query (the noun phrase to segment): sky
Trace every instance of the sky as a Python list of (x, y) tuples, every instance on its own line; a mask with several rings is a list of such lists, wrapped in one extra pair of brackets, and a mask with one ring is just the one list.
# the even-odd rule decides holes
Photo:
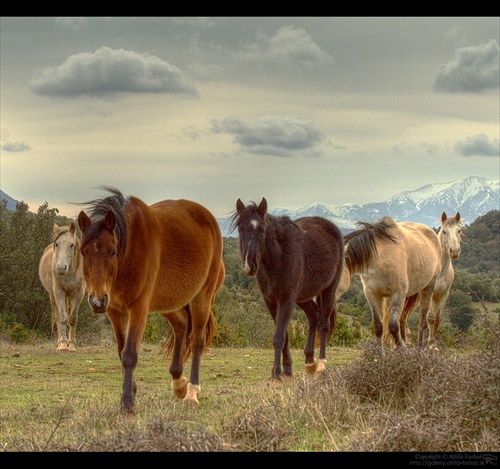
[(427, 184), (455, 181), (473, 175), (497, 180), (500, 176), (499, 17), (0, 17), (0, 139), (0, 189), (13, 198), (26, 202), (33, 213), (44, 203), (72, 219), (77, 216), (84, 202), (108, 195), (97, 187), (111, 185), (150, 204), (166, 199), (191, 199), (207, 207), (218, 218), (234, 212), (236, 200), (259, 202), (265, 196), (270, 209), (301, 207), (317, 202), (336, 205), (382, 202), (398, 192), (415, 190)]

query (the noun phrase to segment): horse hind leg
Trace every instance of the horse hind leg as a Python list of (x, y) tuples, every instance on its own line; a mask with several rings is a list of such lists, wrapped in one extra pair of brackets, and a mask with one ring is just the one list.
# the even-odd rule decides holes
[(68, 322), (69, 323), (68, 342), (68, 350), (71, 352), (76, 352), (76, 328), (78, 321), (78, 317), (79, 307), (83, 298), (82, 294), (81, 297), (76, 297), (68, 302), (68, 311), (70, 311)]
[(305, 361), (305, 370), (307, 374), (312, 375), (315, 373), (318, 367), (318, 361), (314, 358), (315, 338), (318, 325), (319, 311), (317, 304), (311, 300), (307, 302), (299, 303), (297, 304), (305, 313), (308, 320), (308, 333), (304, 349)]
[(394, 341), (395, 347), (407, 348), (406, 344), (402, 337), (400, 325), (402, 312), (405, 299), (405, 295), (394, 295), (390, 303), (390, 308), (388, 312), (389, 315), (388, 320), (388, 329)]
[(186, 377), (183, 373), (184, 358), (186, 353), (186, 347), (189, 325), (188, 311), (183, 309), (178, 311), (162, 314), (170, 323), (172, 331), (171, 335), (164, 344), (165, 353), (165, 357), (171, 353), (172, 357), (169, 372), (172, 378), (171, 387), (173, 394), (180, 399), (184, 399), (187, 394), (188, 381)]

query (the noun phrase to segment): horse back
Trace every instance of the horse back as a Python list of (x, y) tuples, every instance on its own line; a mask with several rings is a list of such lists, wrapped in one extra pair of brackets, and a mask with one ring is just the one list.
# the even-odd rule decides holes
[(332, 285), (337, 288), (342, 273), (344, 244), (342, 235), (338, 227), (324, 218), (320, 217), (303, 217), (294, 221), (302, 232), (304, 239), (303, 247), (304, 263), (304, 285), (303, 292), (308, 292), (312, 289), (321, 290)]
[[(149, 206), (132, 196), (127, 208), (128, 245), (121, 271), (121, 293), (128, 298), (124, 302), (131, 303), (138, 295), (147, 294), (150, 300), (150, 311), (173, 311), (181, 308), (190, 302), (197, 292), (207, 288), (213, 294), (220, 282), (223, 242), (220, 229), (214, 217), (206, 208), (195, 202), (182, 199), (161, 201)], [(131, 273), (134, 279), (132, 283), (126, 279)]]
[[(441, 269), (441, 258), (439, 241), (435, 232), (429, 227), (420, 223), (406, 222), (400, 222), (392, 229), (398, 243), (379, 242), (377, 246), (378, 256), (374, 263), (374, 276), (378, 279), (373, 281), (398, 289), (403, 284), (409, 295), (418, 292), (438, 277)], [(361, 275), (366, 280), (367, 275)], [(377, 288), (383, 290), (380, 284)]]

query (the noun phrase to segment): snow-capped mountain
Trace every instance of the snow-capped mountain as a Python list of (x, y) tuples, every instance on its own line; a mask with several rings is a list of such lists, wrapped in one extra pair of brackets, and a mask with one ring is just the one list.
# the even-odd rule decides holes
[[(373, 222), (384, 216), (389, 216), (398, 221), (410, 221), (423, 223), (434, 228), (440, 226), (439, 221), (443, 210), (450, 216), (459, 211), (464, 224), (470, 224), (478, 217), (487, 213), (492, 210), (500, 210), (500, 180), (491, 180), (480, 177), (471, 176), (455, 182), (429, 184), (412, 191), (405, 191), (394, 195), (383, 202), (369, 203), (363, 205), (351, 204), (335, 205), (318, 203), (296, 208), (280, 208), (270, 209), (270, 213), (277, 216), (286, 215), (293, 219), (305, 216), (320, 216), (328, 219), (338, 226), (344, 234), (358, 228), (356, 222), (360, 221)], [(219, 218), (218, 222), (224, 237), (237, 236), (237, 231), (229, 232), (229, 218)], [(17, 201), (0, 190), (0, 199), (7, 199), (7, 209), (15, 210)]]
[[(423, 223), (434, 228), (440, 226), (439, 221), (443, 210), (450, 216), (459, 211), (464, 224), (470, 224), (478, 217), (492, 210), (500, 210), (500, 180), (491, 180), (479, 177), (471, 176), (455, 182), (430, 184), (411, 191), (406, 191), (396, 194), (385, 201), (376, 203), (368, 203), (364, 205), (351, 204), (335, 205), (316, 203), (298, 208), (281, 208), (271, 209), (270, 213), (277, 216), (287, 215), (294, 219), (304, 216), (320, 216), (328, 219), (334, 223), (345, 233), (358, 228), (356, 222), (360, 221), (373, 222), (384, 216), (389, 216), (398, 221), (410, 221)], [(237, 232), (228, 233), (228, 224), (227, 219), (218, 219), (224, 237), (231, 236), (237, 236)]]

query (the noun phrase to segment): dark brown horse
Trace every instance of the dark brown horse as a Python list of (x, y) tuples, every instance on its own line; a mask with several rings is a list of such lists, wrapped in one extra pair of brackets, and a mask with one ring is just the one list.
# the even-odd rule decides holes
[[(335, 295), (342, 271), (343, 257), (343, 238), (339, 229), (326, 219), (319, 217), (304, 217), (293, 221), (288, 217), (275, 217), (267, 212), (267, 200), (263, 198), (258, 206), (253, 202), (246, 206), (239, 198), (236, 203), (236, 210), (231, 219), (231, 229), (238, 229), (240, 250), (245, 274), (256, 277), (257, 283), (265, 303), (275, 323), (275, 331), (273, 340), (274, 350), (274, 362), (271, 379), (292, 379), (292, 360), (289, 347), (288, 325), (295, 305), (299, 306), (306, 314), (309, 324), (307, 340), (304, 348), (306, 372), (313, 374), (322, 372), (326, 365), (326, 345), (334, 329), (336, 316)], [(314, 357), (315, 339), (318, 330), (320, 339), (319, 363)], [(283, 359), (283, 370), (281, 364), (281, 355)]]
[[(111, 187), (101, 187), (113, 194), (106, 198), (85, 203), (91, 206), (90, 216), (81, 210), (78, 221), (82, 234), (83, 269), (87, 284), (89, 304), (95, 313), (106, 313), (113, 327), (124, 374), (121, 408), (123, 412), (132, 413), (137, 389), (134, 374), (138, 359), (138, 350), (145, 328), (149, 312), (159, 312), (170, 322), (172, 333), (165, 344), (167, 356), (172, 351), (170, 370), (173, 393), (187, 404), (196, 408), (200, 391), (200, 361), (205, 348), (210, 346), (215, 324), (212, 308), (216, 293), (224, 282), (225, 270), (222, 258), (223, 242), (218, 224), (212, 214), (199, 204), (186, 200), (165, 200), (149, 206), (135, 196), (125, 198), (120, 191)], [(192, 355), (190, 383), (183, 373), (183, 364)]]

